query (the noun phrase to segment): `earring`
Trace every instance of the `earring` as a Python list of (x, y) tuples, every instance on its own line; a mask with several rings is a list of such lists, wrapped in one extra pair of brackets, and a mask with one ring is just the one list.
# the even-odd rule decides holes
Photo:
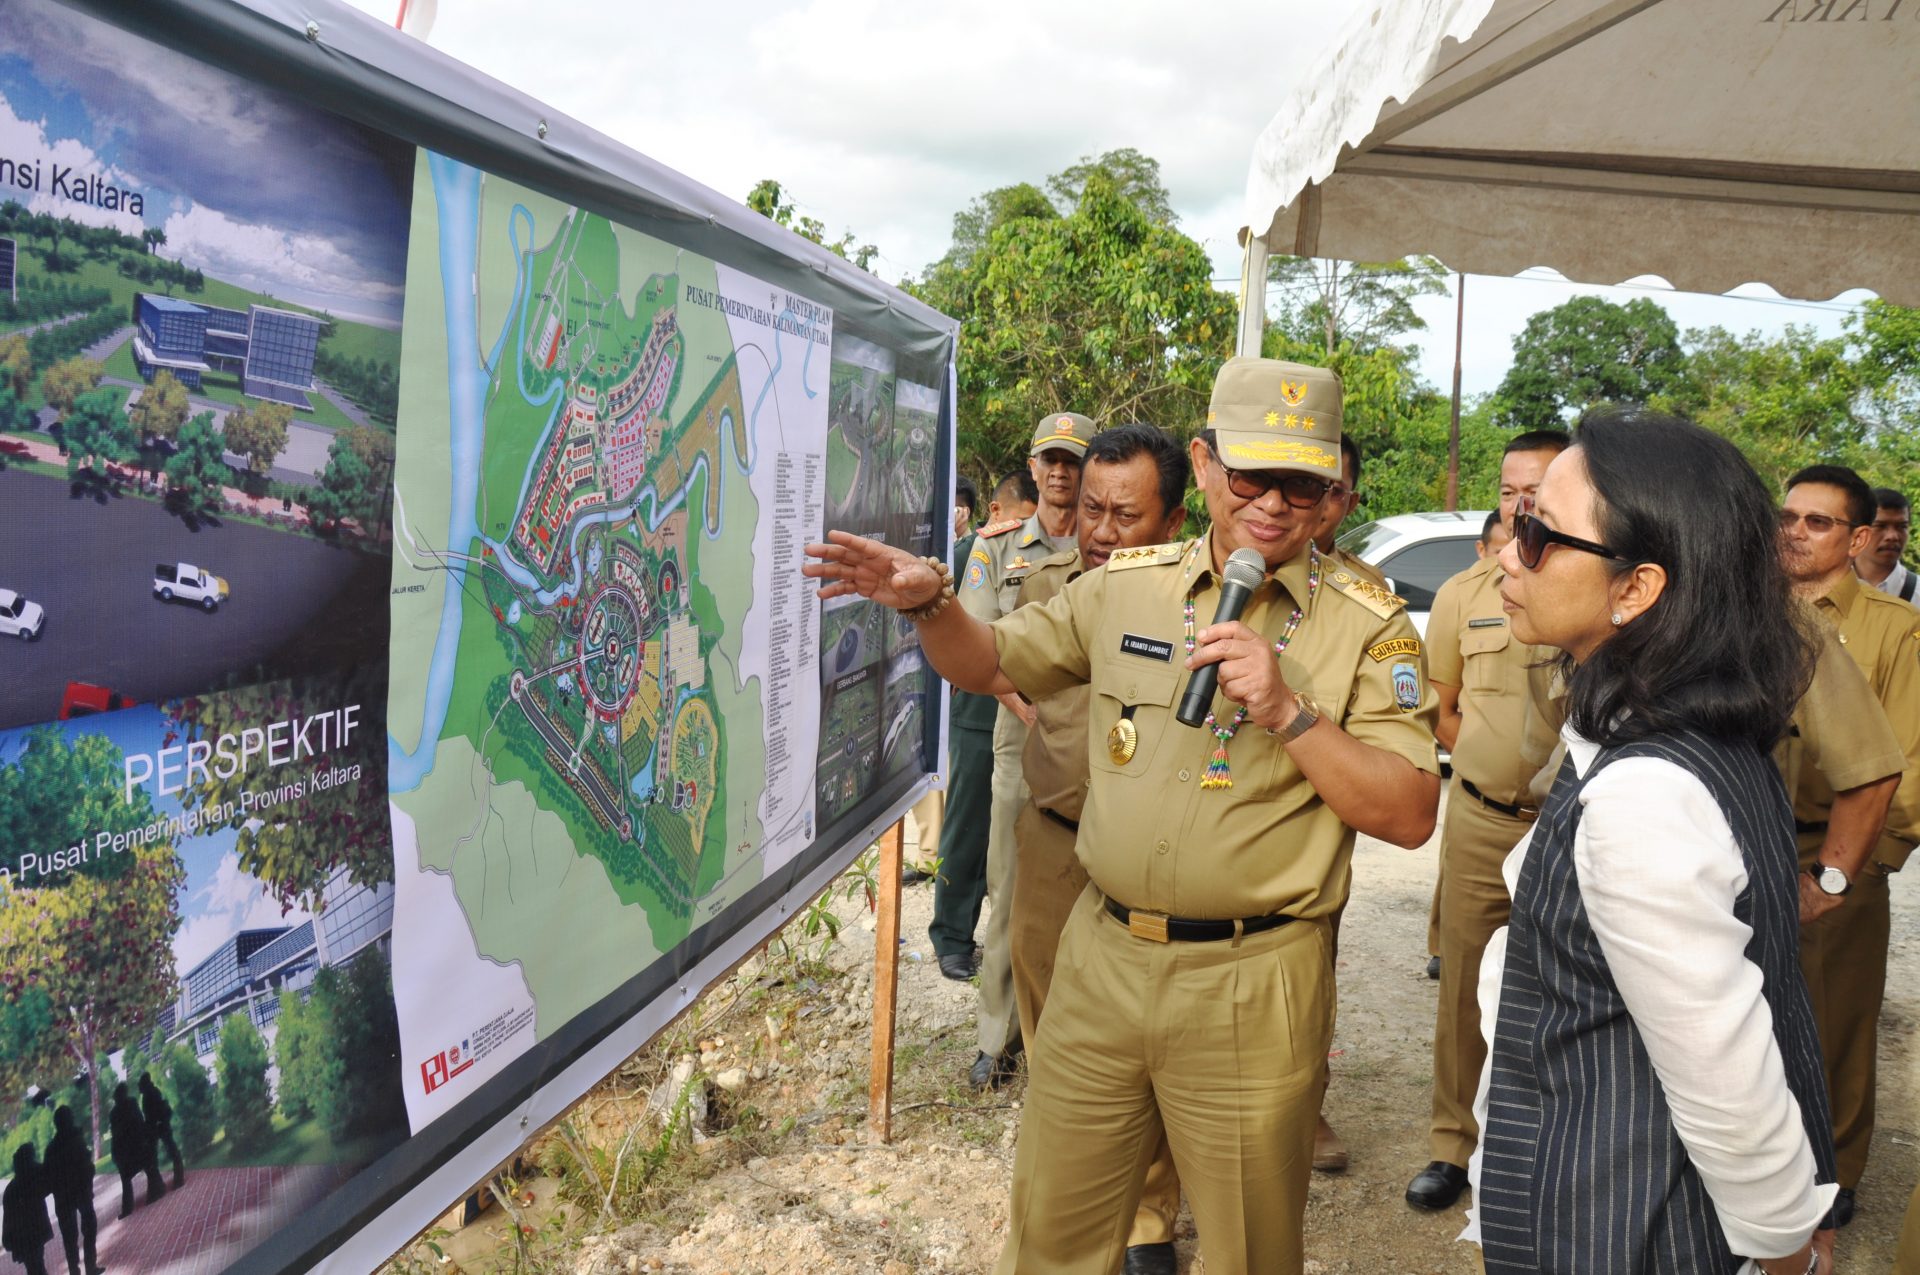
[(1622, 625), (1624, 621), (1622, 615), (1616, 612), (1611, 615), (1611, 623), (1617, 627)]

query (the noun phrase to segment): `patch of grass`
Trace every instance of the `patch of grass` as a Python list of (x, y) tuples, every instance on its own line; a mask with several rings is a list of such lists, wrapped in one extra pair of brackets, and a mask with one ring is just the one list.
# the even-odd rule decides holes
[(240, 1167), (277, 1167), (297, 1165), (357, 1164), (370, 1162), (389, 1149), (393, 1141), (391, 1133), (376, 1131), (336, 1144), (317, 1120), (312, 1118), (293, 1123), (277, 1112), (272, 1117), (273, 1137), (265, 1147), (242, 1152), (226, 1142), (224, 1131), (216, 1136), (211, 1147), (188, 1163), (187, 1170)]

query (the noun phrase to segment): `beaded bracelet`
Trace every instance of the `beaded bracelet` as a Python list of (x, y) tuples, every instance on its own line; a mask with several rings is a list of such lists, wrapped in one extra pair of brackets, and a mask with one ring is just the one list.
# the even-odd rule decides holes
[(944, 561), (935, 557), (925, 557), (922, 561), (937, 571), (941, 578), (941, 591), (927, 602), (915, 607), (901, 610), (899, 614), (907, 620), (917, 622), (932, 619), (946, 609), (956, 598), (951, 567)]

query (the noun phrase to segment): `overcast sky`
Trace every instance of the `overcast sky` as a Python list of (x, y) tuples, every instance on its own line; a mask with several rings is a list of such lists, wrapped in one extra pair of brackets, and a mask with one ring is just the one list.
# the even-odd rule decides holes
[[(1128, 145), (1158, 159), (1184, 231), (1207, 246), (1223, 288), (1235, 286), (1241, 201), (1252, 143), (1276, 113), (1294, 77), (1316, 75), (1351, 3), (1301, 0), (1210, 0), (1185, 8), (1077, 0), (975, 0), (965, 5), (910, 5), (891, 0), (710, 0), (696, 6), (649, 0), (538, 0), (536, 20), (525, 0), (439, 0), (432, 45), (738, 200), (761, 178), (778, 178), (802, 211), (881, 249), (875, 270), (890, 281), (919, 272), (947, 247), (952, 214), (980, 192), (1018, 181), (1038, 182), (1081, 157)], [(1463, 380), (1467, 394), (1493, 389), (1507, 368), (1513, 338), (1531, 314), (1579, 292), (1656, 296), (1684, 327), (1718, 324), (1737, 331), (1802, 323), (1837, 332), (1847, 306), (1728, 300), (1656, 291), (1579, 288), (1549, 279), (1481, 279), (1469, 279)], [(1451, 384), (1454, 312), (1451, 299), (1433, 298), (1420, 309), (1432, 329), (1422, 342), (1423, 370), (1442, 389)], [(399, 0), (351, 0), (390, 22)]]

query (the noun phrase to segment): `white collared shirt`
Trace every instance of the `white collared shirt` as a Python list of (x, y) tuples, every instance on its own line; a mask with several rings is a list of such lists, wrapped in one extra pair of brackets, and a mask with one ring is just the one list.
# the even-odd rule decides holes
[[(1897, 562), (1885, 579), (1877, 584), (1866, 580), (1862, 576), (1862, 582), (1882, 592), (1900, 598), (1909, 580), (1913, 578), (1913, 573), (1902, 562)], [(1920, 592), (1911, 600), (1920, 603)]]
[[(1788, 1087), (1759, 968), (1744, 955), (1752, 930), (1734, 915), (1734, 901), (1748, 884), (1743, 858), (1720, 808), (1704, 784), (1681, 767), (1658, 758), (1628, 758), (1612, 763), (1583, 790), (1573, 861), (1587, 917), (1665, 1093), (1678, 1135), (1712, 1200), (1732, 1253), (1749, 1257), (1776, 1257), (1795, 1252), (1810, 1236), (1837, 1194), (1837, 1184), (1815, 1185), (1815, 1162), (1798, 1101)], [(1473, 1109), (1482, 1129), (1486, 1122), (1492, 1041), (1497, 1024), (1508, 930), (1500, 928), (1483, 955), (1478, 989), (1481, 1029), (1489, 1048)], [(1600, 749), (1566, 726), (1561, 733), (1579, 775), (1586, 776)], [(1531, 829), (1503, 862), (1503, 876), (1511, 898), (1531, 843)], [(1482, 1154), (1475, 1149), (1468, 1175), (1477, 1204)], [(1471, 1209), (1461, 1239), (1479, 1240), (1477, 1209)], [(1750, 1260), (1741, 1275), (1759, 1270)]]

